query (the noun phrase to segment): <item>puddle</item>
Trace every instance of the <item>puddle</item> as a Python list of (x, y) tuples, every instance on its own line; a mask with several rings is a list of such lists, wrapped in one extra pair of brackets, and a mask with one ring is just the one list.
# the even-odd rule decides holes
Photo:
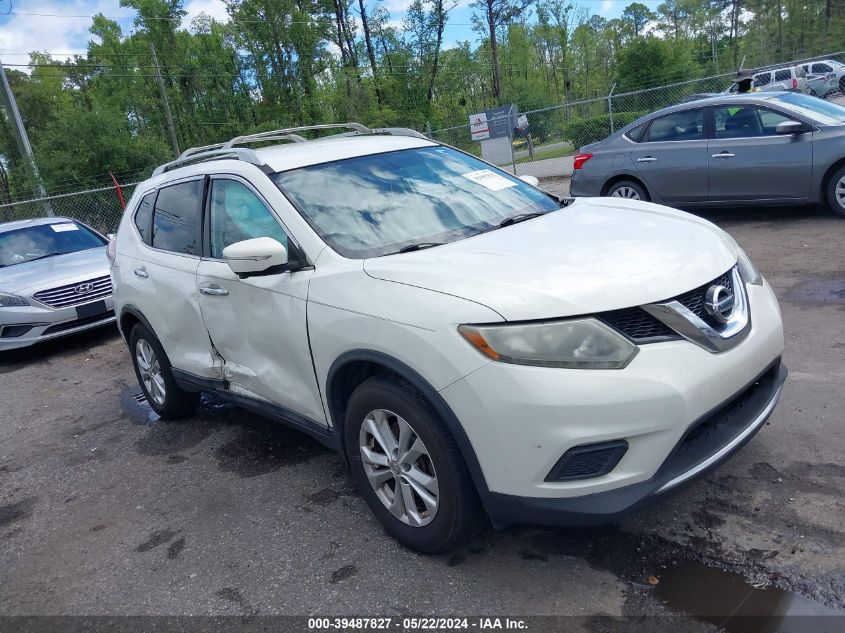
[(815, 633), (841, 631), (845, 626), (845, 611), (838, 611), (803, 597), (796, 593), (771, 587), (757, 588), (747, 583), (741, 575), (709, 567), (695, 561), (683, 560), (676, 565), (668, 566), (658, 574), (659, 582), (654, 588), (653, 597), (664, 602), (671, 608), (717, 625), (730, 633), (782, 633), (799, 630), (803, 633)]
[(845, 305), (845, 279), (831, 279), (814, 279), (798, 283), (789, 290), (786, 297), (788, 301), (798, 303), (831, 304), (836, 304)]
[(161, 418), (152, 409), (147, 402), (143, 393), (139, 391), (137, 387), (127, 387), (123, 389), (120, 397), (122, 408), (132, 422), (136, 424), (150, 424), (155, 422)]

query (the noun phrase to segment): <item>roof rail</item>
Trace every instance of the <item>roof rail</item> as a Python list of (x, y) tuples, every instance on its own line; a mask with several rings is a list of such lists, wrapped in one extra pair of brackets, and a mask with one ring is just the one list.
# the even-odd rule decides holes
[(186, 149), (179, 157), (158, 167), (153, 171), (152, 176), (156, 176), (170, 170), (196, 162), (225, 159), (227, 158), (245, 161), (260, 167), (265, 165), (255, 150), (234, 146), (257, 142), (287, 140), (299, 143), (309, 141), (295, 132), (314, 130), (345, 129), (350, 131), (336, 136), (359, 135), (379, 135), (383, 134), (428, 139), (424, 135), (410, 128), (391, 127), (371, 129), (359, 123), (350, 122), (334, 124), (322, 124), (280, 129), (236, 137), (226, 142)]
[(349, 123), (327, 124), (322, 124), (280, 129), (254, 134), (235, 137), (222, 146), (228, 148), (233, 146), (250, 142), (257, 142), (271, 140), (277, 140), (276, 137), (287, 137), (298, 142), (306, 142), (308, 140), (294, 133), (299, 132), (313, 130), (340, 129), (348, 129), (359, 134), (369, 134), (373, 132), (365, 126), (358, 123), (350, 122)]
[(240, 160), (259, 166), (263, 166), (264, 164), (255, 151), (247, 148), (214, 148), (210, 146), (214, 149), (196, 148), (192, 148), (184, 152), (179, 158), (159, 166), (152, 172), (152, 177), (157, 176), (170, 170), (196, 162), (201, 162), (209, 160), (217, 160), (229, 158)]

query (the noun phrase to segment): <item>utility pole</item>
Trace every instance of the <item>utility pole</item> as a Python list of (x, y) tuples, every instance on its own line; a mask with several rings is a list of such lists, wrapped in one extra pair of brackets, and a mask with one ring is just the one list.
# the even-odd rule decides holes
[(159, 86), (164, 107), (167, 125), (174, 153), (177, 158), (180, 154), (180, 151), (172, 118), (168, 100), (163, 80), (161, 75), (154, 44), (150, 41), (150, 48), (155, 69), (157, 82)]
[[(34, 177), (36, 195), (40, 198), (46, 198), (46, 192), (41, 181), (31, 146), (18, 109), (14, 95), (11, 90), (2, 62), (0, 60), (0, 77), (3, 86), (2, 95), (4, 105), (10, 117), (14, 134), (22, 157), (28, 161)], [(53, 216), (52, 210), (46, 202), (44, 206), (46, 215)]]

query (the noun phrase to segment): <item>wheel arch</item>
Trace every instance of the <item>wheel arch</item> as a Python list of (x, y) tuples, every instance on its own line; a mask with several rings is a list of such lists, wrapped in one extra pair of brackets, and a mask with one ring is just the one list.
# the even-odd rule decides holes
[(489, 490), (475, 452), (467, 435), (456, 416), (439, 392), (415, 370), (400, 360), (383, 353), (370, 350), (355, 350), (344, 353), (334, 361), (329, 370), (326, 381), (327, 403), (335, 433), (339, 434), (343, 446), (344, 420), (346, 407), (350, 397), (355, 388), (370, 377), (378, 375), (388, 375), (406, 381), (418, 390), (435, 410), (456, 442), (471, 475), (477, 491), (483, 501), (487, 498)]
[(157, 336), (155, 331), (140, 310), (130, 304), (122, 308), (118, 320), (118, 326), (121, 334), (125, 342), (129, 345), (129, 339), (132, 328), (138, 323), (142, 324), (152, 333)]
[(622, 173), (614, 176), (607, 180), (602, 187), (601, 192), (601, 196), (606, 196), (610, 188), (617, 183), (626, 180), (634, 182), (641, 186), (651, 200), (652, 195), (649, 189), (642, 180), (642, 179), (629, 173)]
[(821, 180), (820, 199), (823, 203), (827, 201), (827, 190), (831, 179), (836, 172), (845, 166), (845, 156), (829, 166), (825, 172)]

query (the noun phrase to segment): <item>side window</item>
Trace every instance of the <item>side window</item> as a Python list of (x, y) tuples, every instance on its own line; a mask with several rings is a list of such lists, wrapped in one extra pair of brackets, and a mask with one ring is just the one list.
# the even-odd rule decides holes
[(144, 196), (138, 206), (134, 216), (134, 222), (142, 238), (143, 242), (149, 244), (150, 240), (149, 229), (153, 206), (157, 192), (154, 191)]
[(638, 143), (642, 140), (643, 134), (648, 124), (648, 121), (637, 126), (625, 134), (630, 140)]
[(775, 71), (775, 81), (777, 82), (790, 80), (792, 76), (790, 69), (783, 69)]
[(813, 65), (813, 73), (824, 74), (833, 72), (832, 67), (827, 64), (823, 63), (817, 63)]
[(151, 244), (155, 248), (173, 252), (194, 255), (198, 254), (197, 239), (197, 228), (200, 215), (203, 180), (193, 180), (160, 189), (155, 203)]
[(776, 135), (776, 128), (779, 123), (790, 120), (787, 116), (765, 108), (733, 106), (713, 108), (715, 128), (714, 133), (715, 138), (743, 138)]
[(703, 109), (694, 109), (673, 113), (653, 120), (648, 131), (648, 142), (667, 141), (699, 140), (704, 138), (703, 125)]
[(759, 108), (759, 115), (762, 127), (762, 134), (768, 136), (777, 134), (776, 129), (777, 125), (783, 122), (794, 120), (794, 119), (780, 113), (764, 108)]
[(762, 132), (762, 127), (758, 118), (757, 109), (753, 107), (726, 106), (713, 108), (715, 126), (714, 133), (714, 138), (743, 138), (760, 136)]
[(281, 226), (257, 195), (245, 185), (238, 181), (225, 179), (214, 179), (212, 183), (210, 202), (210, 227), (211, 257), (222, 258), (224, 247), (237, 242), (258, 237), (272, 237), (288, 248), (288, 238)]
[(771, 81), (771, 73), (762, 73), (754, 76), (753, 86), (757, 87), (762, 87), (768, 85)]

